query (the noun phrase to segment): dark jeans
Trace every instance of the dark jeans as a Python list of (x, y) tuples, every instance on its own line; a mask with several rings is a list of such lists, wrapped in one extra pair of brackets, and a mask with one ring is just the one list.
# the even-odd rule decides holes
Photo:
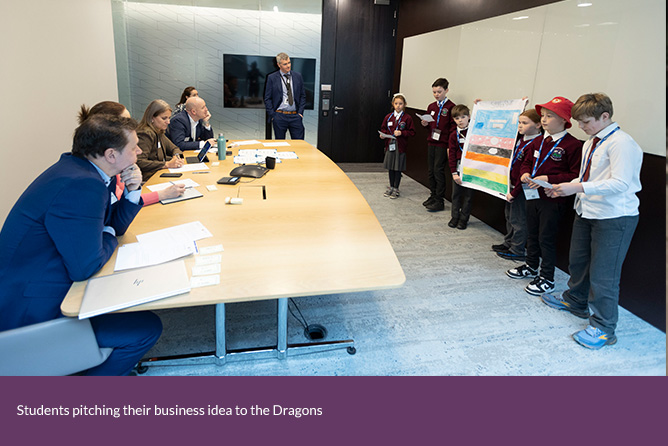
[(390, 186), (398, 189), (401, 181), (402, 175), (401, 171), (389, 170), (389, 176)]
[(303, 140), (304, 138), (305, 131), (302, 117), (297, 114), (283, 114), (278, 112), (274, 114), (273, 120), (274, 138), (277, 139), (285, 139), (287, 131), (289, 130), (291, 139), (296, 140)]
[(150, 311), (113, 314), (107, 314), (91, 318), (91, 323), (99, 346), (105, 348), (114, 348), (112, 354), (101, 364), (86, 371), (84, 375), (109, 376), (124, 376), (129, 374), (134, 366), (157, 341), (162, 333), (162, 324), (159, 317)]
[(511, 202), (507, 202), (505, 206), (505, 212), (507, 232), (504, 239), (504, 244), (509, 247), (510, 251), (515, 254), (524, 255), (525, 251), (527, 236), (526, 209), (526, 201), (523, 191)]
[(451, 217), (460, 221), (467, 222), (469, 221), (472, 205), (472, 200), (473, 190), (458, 184), (453, 180), (452, 202), (451, 213)]
[(431, 196), (435, 197), (441, 200), (445, 200), (446, 180), (445, 170), (447, 162), (447, 148), (432, 145), (428, 145), (428, 177)]
[(568, 290), (563, 293), (563, 297), (574, 309), (586, 311), (588, 306), (591, 311), (590, 324), (609, 334), (614, 334), (618, 319), (619, 286), (622, 266), (640, 216), (629, 216), (603, 220), (586, 219), (576, 215), (574, 221), (570, 247), (569, 264), (570, 279), (568, 283)]
[(526, 264), (533, 269), (538, 269), (540, 265), (540, 276), (550, 281), (554, 281), (554, 275), (556, 259), (556, 245), (559, 222), (565, 207), (565, 202), (560, 200), (546, 199), (526, 200), (527, 245), (526, 248)]

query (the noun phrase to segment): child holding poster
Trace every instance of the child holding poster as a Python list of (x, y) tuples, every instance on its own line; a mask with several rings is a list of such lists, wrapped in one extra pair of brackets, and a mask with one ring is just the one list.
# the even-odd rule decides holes
[(461, 174), (461, 160), (462, 154), (470, 119), (470, 110), (466, 105), (460, 104), (453, 107), (451, 111), (451, 115), (457, 127), (451, 134), (449, 140), (448, 158), (453, 180), (451, 219), (448, 223), (448, 227), (464, 230), (467, 226), (471, 211), (473, 190), (462, 185)]
[(506, 196), (505, 214), (507, 231), (503, 243), (498, 245), (492, 245), (492, 250), (496, 251), (497, 255), (505, 259), (523, 261), (525, 257), (526, 236), (527, 232), (526, 223), (526, 204), (520, 181), (520, 169), (526, 154), (526, 150), (531, 141), (540, 135), (540, 124), (541, 118), (534, 108), (522, 112), (518, 120), (518, 130), (520, 137), (517, 142), (512, 156), (509, 176), (510, 191)]
[[(412, 118), (404, 112), (406, 100), (402, 94), (398, 93), (393, 96), (392, 105), (394, 110), (391, 114), (386, 115), (381, 126), (381, 131), (380, 135), (381, 139), (385, 139), (385, 151), (384, 166), (389, 172), (389, 178), (390, 184), (384, 194), (384, 196), (393, 199), (400, 197), (399, 186), (402, 177), (402, 173), (406, 168), (406, 158), (407, 138), (415, 134)], [(394, 138), (388, 138), (389, 135)]]
[(541, 114), (541, 124), (544, 131), (543, 137), (537, 137), (526, 148), (526, 155), (520, 170), (520, 177), (526, 201), (527, 229), (526, 263), (518, 267), (505, 271), (508, 276), (515, 279), (534, 278), (525, 288), (526, 293), (538, 296), (554, 291), (554, 275), (556, 259), (556, 243), (560, 219), (566, 205), (566, 199), (562, 197), (548, 197), (537, 182), (558, 183), (570, 181), (578, 176), (582, 146), (583, 142), (570, 135), (566, 130), (572, 126), (570, 122), (572, 102), (565, 97), (555, 97), (550, 102), (536, 106), (536, 111)]

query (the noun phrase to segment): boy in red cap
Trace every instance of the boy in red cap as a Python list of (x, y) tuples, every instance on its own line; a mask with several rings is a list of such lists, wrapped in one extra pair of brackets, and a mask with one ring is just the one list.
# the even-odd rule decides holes
[(577, 120), (580, 127), (590, 138), (584, 146), (581, 169), (578, 177), (570, 182), (560, 183), (545, 192), (551, 197), (576, 195), (575, 204), (576, 213), (571, 240), (569, 264), (570, 279), (566, 290), (561, 297), (547, 293), (541, 297), (543, 302), (553, 308), (570, 312), (574, 315), (590, 321), (588, 327), (573, 334), (574, 340), (585, 347), (595, 349), (614, 344), (617, 340), (615, 333), (618, 317), (619, 287), (622, 265), (639, 219), (639, 200), (635, 193), (641, 190), (640, 175), (643, 153), (639, 145), (612, 120), (613, 108), (611, 99), (603, 93), (581, 95), (572, 109), (573, 118)]
[(544, 131), (543, 135), (534, 139), (527, 148), (520, 172), (520, 178), (526, 200), (527, 228), (526, 263), (516, 268), (510, 269), (505, 273), (510, 277), (518, 279), (533, 278), (532, 282), (524, 288), (527, 293), (538, 296), (554, 291), (554, 274), (556, 258), (556, 243), (559, 221), (566, 206), (566, 197), (548, 197), (541, 186), (533, 180), (556, 184), (570, 181), (578, 176), (583, 142), (570, 135), (566, 130), (571, 127), (571, 109), (574, 103), (563, 97), (555, 97), (550, 102), (535, 106), (536, 110), (541, 116), (541, 125)]

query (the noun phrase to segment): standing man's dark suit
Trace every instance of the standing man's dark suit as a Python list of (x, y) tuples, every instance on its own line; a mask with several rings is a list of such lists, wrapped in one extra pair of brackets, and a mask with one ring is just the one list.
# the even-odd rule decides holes
[[(87, 159), (64, 153), (60, 160), (45, 171), (25, 190), (10, 212), (0, 233), (0, 331), (20, 327), (61, 317), (60, 306), (73, 281), (81, 281), (90, 278), (108, 261), (118, 244), (116, 236), (124, 234), (144, 202), (134, 203), (124, 197), (112, 204), (111, 192), (97, 168)], [(109, 314), (92, 318), (91, 323), (100, 346), (115, 348), (110, 357), (102, 364), (90, 370), (90, 374), (110, 375), (128, 374), (134, 365), (157, 340), (162, 330), (160, 319), (149, 311), (123, 314)], [(113, 181), (109, 186), (115, 188)]]
[(213, 127), (206, 129), (201, 119), (197, 122), (195, 140), (192, 139), (191, 130), (191, 122), (186, 109), (172, 116), (168, 129), (167, 135), (172, 142), (182, 150), (200, 150), (200, 141), (205, 141), (214, 137)]
[[(303, 115), (306, 103), (306, 98), (303, 81), (301, 74), (290, 70), (291, 64), (289, 57), (284, 53), (280, 53), (277, 57), (279, 70), (267, 76), (264, 101), (269, 120), (273, 125), (275, 139), (284, 139), (288, 129), (292, 139), (304, 139)], [(288, 102), (287, 86), (290, 85), (292, 105)]]

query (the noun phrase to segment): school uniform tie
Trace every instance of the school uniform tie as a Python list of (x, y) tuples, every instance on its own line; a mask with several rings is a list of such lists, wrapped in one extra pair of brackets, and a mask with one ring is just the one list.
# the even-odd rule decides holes
[(285, 86), (286, 85), (288, 100), (289, 105), (293, 105), (294, 103), (293, 95), (291, 87), (290, 76), (291, 75), (287, 74), (285, 76), (286, 82)]
[[(582, 177), (582, 182), (584, 182), (588, 181), (590, 174), (591, 166), (592, 162), (588, 163)], [(600, 138), (596, 137), (593, 140), (592, 146), (590, 152), (592, 154), (600, 140)]]

